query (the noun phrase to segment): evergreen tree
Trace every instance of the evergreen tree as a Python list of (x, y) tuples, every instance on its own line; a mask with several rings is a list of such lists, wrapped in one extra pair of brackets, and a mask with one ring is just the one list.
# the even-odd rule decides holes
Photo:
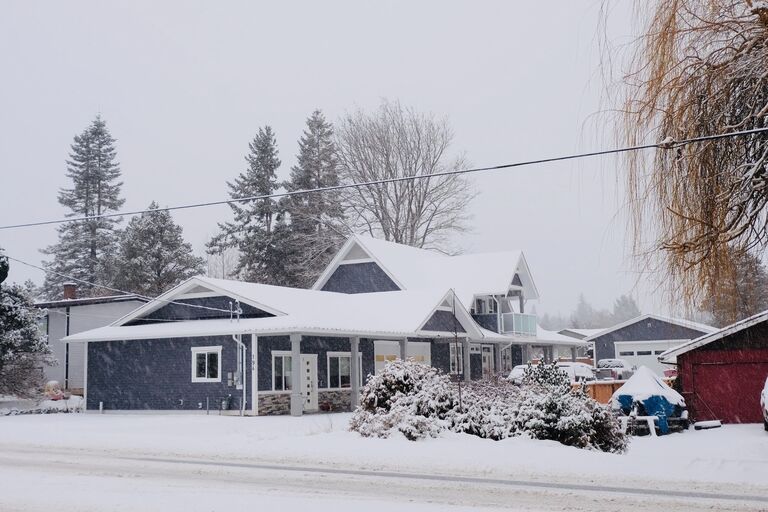
[[(220, 233), (209, 242), (208, 251), (212, 254), (220, 254), (231, 248), (237, 249), (238, 257), (235, 273), (244, 280), (269, 284), (283, 284), (283, 275), (280, 271), (280, 251), (279, 240), (272, 235), (278, 212), (278, 205), (273, 199), (268, 198), (244, 203), (229, 203), (234, 215), (234, 221), (219, 224)], [(229, 192), (232, 199), (273, 194), (277, 186), (276, 170), (281, 166), (274, 134), (270, 126), (261, 127), (249, 147), (250, 152), (245, 158), (248, 165), (246, 170), (232, 182), (228, 182)]]
[[(16, 285), (0, 284), (0, 394), (23, 396), (30, 394), (40, 385), (41, 375), (38, 368), (42, 365), (53, 362), (50, 356), (50, 350), (45, 337), (38, 324), (42, 314), (33, 304), (23, 287)], [(7, 260), (0, 252), (0, 267), (7, 268)]]
[[(103, 119), (99, 115), (80, 135), (75, 136), (67, 164), (67, 177), (72, 180), (73, 187), (61, 189), (58, 198), (60, 204), (70, 210), (68, 217), (91, 217), (117, 211), (125, 202), (120, 196), (122, 182), (118, 182), (121, 172), (116, 159), (115, 140), (110, 134)], [(121, 218), (97, 218), (89, 220), (65, 223), (58, 228), (59, 242), (42, 251), (46, 254), (53, 256), (53, 260), (44, 264), (48, 272), (43, 287), (45, 295), (52, 299), (61, 297), (62, 283), (69, 280), (68, 275), (86, 282), (80, 282), (80, 289), (86, 294), (96, 295), (105, 293), (98, 288), (85, 283), (106, 284), (111, 281), (107, 268), (103, 265), (105, 256), (113, 253), (116, 244), (115, 225), (120, 222)]]
[(712, 279), (713, 285), (708, 286), (706, 296), (701, 308), (712, 315), (716, 324), (720, 326), (725, 326), (763, 311), (768, 310), (768, 272), (758, 257), (748, 252), (734, 252), (730, 258), (735, 262), (733, 266), (721, 272), (717, 279)]
[(115, 274), (113, 283), (116, 288), (147, 296), (157, 296), (190, 277), (204, 273), (204, 259), (194, 256), (191, 245), (183, 239), (182, 228), (174, 222), (169, 211), (158, 210), (158, 203), (152, 202), (149, 207), (150, 211), (135, 217), (130, 221), (122, 234), (114, 261)]
[(618, 324), (637, 317), (641, 315), (641, 312), (635, 300), (629, 295), (621, 295), (614, 303), (612, 314), (612, 324)]
[[(344, 213), (339, 192), (317, 192), (287, 197), (282, 203), (289, 218), (290, 234), (288, 238), (286, 272), (288, 284), (300, 287), (310, 287), (341, 245), (347, 231), (344, 222)], [(292, 167), (289, 182), (283, 184), (288, 191), (303, 190), (335, 186), (340, 183), (339, 170), (334, 142), (332, 125), (326, 121), (321, 111), (315, 110), (307, 120), (307, 126), (299, 142), (299, 152), (296, 165)]]

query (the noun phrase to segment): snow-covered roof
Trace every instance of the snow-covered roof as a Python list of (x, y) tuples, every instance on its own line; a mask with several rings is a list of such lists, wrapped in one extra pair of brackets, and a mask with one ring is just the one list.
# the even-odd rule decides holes
[(677, 356), (713, 342), (768, 320), (768, 311), (764, 311), (743, 320), (737, 322), (718, 330), (717, 329), (700, 337), (681, 344), (666, 351), (658, 357), (659, 361), (665, 363), (675, 363)]
[(658, 321), (664, 322), (695, 330), (704, 333), (710, 333), (717, 330), (715, 327), (683, 319), (667, 317), (654, 314), (646, 314), (631, 319), (611, 327), (601, 330), (586, 337), (583, 341), (590, 341), (633, 324), (649, 319), (654, 319)]
[[(428, 319), (439, 305), (452, 297), (452, 292), (445, 290), (418, 290), (354, 295), (323, 291), (301, 289), (202, 277), (195, 277), (108, 326), (66, 337), (66, 341), (99, 341), (216, 335), (233, 333), (280, 334), (299, 332), (306, 334), (336, 334), (370, 336), (445, 336), (445, 333), (419, 330), (420, 326)], [(243, 302), (272, 313), (277, 316), (242, 319), (238, 322), (227, 319), (195, 320), (125, 325), (130, 322), (166, 304), (187, 290), (201, 287), (236, 298)], [(456, 307), (457, 317), (471, 338), (481, 340), (484, 336), (464, 308)]]
[(552, 331), (546, 330), (537, 325), (537, 330), (536, 341), (539, 343), (546, 342), (550, 342), (557, 345), (564, 345), (580, 347), (589, 345), (582, 340), (581, 340)]
[[(579, 339), (583, 339), (603, 331), (605, 330), (605, 328), (595, 329), (568, 328), (567, 328), (558, 331), (558, 333), (566, 336), (575, 337), (579, 337)], [(571, 333), (577, 336), (572, 336), (566, 333)]]
[(401, 288), (408, 290), (442, 288), (452, 288), (465, 307), (471, 306), (475, 296), (488, 294), (503, 295), (507, 293), (516, 273), (519, 274), (526, 298), (536, 299), (539, 295), (522, 252), (518, 250), (450, 256), (427, 250), (377, 239), (366, 235), (353, 235), (348, 240), (314, 285), (314, 289), (320, 289), (343, 259), (347, 252), (353, 249), (356, 245), (363, 249)]
[(684, 398), (676, 391), (669, 386), (657, 375), (645, 366), (641, 366), (612, 396), (612, 401), (616, 402), (619, 396), (625, 395), (632, 396), (634, 401), (643, 401), (653, 396), (662, 396), (668, 400), (671, 404), (681, 405), (685, 405)]

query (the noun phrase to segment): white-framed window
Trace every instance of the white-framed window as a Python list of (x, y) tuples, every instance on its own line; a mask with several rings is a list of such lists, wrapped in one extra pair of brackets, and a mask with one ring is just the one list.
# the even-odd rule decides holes
[[(328, 388), (347, 388), (351, 387), (351, 352), (327, 352)], [(358, 373), (358, 385), (362, 385), (362, 354), (358, 353), (358, 367), (360, 370)]]
[(282, 391), (291, 390), (292, 374), (292, 359), (290, 351), (272, 351), (272, 360), (273, 390), (278, 391)]
[(221, 382), (221, 356), (222, 346), (203, 346), (201, 347), (191, 347), (191, 374), (192, 382)]
[(457, 343), (451, 342), (449, 345), (449, 357), (450, 373), (454, 374), (463, 373), (463, 348), (461, 343)]

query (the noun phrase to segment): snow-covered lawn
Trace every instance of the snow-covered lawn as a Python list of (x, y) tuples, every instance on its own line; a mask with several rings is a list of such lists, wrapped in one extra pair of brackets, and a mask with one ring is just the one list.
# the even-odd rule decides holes
[(501, 441), (492, 441), (461, 434), (447, 434), (440, 438), (413, 442), (401, 438), (381, 439), (364, 438), (346, 430), (350, 414), (309, 415), (299, 418), (282, 416), (251, 418), (188, 415), (94, 414), (88, 413), (0, 417), (0, 447), (44, 447), (52, 450), (105, 451), (118, 455), (172, 456), (344, 468), (371, 469), (538, 480), (561, 480), (617, 484), (638, 481), (672, 488), (707, 489), (714, 482), (723, 490), (734, 484), (764, 492), (768, 491), (768, 434), (761, 425), (730, 425), (707, 431), (693, 431), (656, 438), (634, 438), (627, 454), (618, 455), (587, 451), (563, 446), (554, 442), (518, 438)]

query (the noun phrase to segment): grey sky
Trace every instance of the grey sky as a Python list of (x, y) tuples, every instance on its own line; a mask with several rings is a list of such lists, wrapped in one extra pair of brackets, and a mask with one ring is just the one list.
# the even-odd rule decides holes
[[(64, 162), (73, 138), (101, 111), (117, 143), (127, 209), (145, 208), (153, 199), (165, 206), (227, 197), (225, 182), (244, 169), (243, 156), (258, 127), (270, 123), (276, 132), (283, 162), (282, 177), (287, 177), (307, 115), (320, 107), (331, 121), (356, 106), (372, 110), (384, 96), (449, 118), (455, 132), (455, 151), (463, 150), (474, 165), (490, 165), (615, 145), (610, 136), (600, 136), (588, 118), (598, 109), (601, 90), (597, 36), (600, 1), (563, 1), (539, 2), (161, 2), (5, 2), (0, 17), (0, 163), (1, 186), (0, 217), (1, 224), (61, 217), (65, 212), (56, 201), (58, 188), (67, 185)], [(480, 193), (473, 206), (474, 233), (457, 241), (469, 252), (519, 248), (525, 252), (542, 295), (538, 312), (570, 312), (581, 290), (597, 306), (608, 307), (615, 297), (632, 289), (635, 277), (625, 256), (624, 219), (616, 215), (621, 203), (614, 161), (587, 160), (495, 172), (471, 178)], [(42, 259), (37, 250), (57, 240), (54, 226), (0, 232), (0, 245), (11, 255), (38, 264)], [(198, 251), (230, 210), (225, 206), (173, 214)], [(632, 31), (627, 7), (612, 14), (609, 35), (619, 41)], [(12, 264), (11, 280), (42, 282), (41, 272)], [(660, 310), (662, 301), (637, 291), (644, 311)]]

